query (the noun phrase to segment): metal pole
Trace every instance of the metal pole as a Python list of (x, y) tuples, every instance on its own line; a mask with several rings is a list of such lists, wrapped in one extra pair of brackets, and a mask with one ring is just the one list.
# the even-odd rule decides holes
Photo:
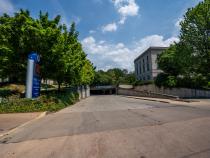
[(28, 59), (27, 71), (27, 75), (26, 79), (27, 77), (26, 82), (26, 98), (32, 98), (32, 92), (33, 80), (33, 76), (34, 64), (34, 60)]

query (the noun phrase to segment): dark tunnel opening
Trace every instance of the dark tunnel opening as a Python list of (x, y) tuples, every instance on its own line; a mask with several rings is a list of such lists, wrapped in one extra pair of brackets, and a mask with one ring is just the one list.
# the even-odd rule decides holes
[(90, 90), (90, 94), (93, 95), (111, 95), (116, 94), (116, 89), (102, 89), (100, 90)]

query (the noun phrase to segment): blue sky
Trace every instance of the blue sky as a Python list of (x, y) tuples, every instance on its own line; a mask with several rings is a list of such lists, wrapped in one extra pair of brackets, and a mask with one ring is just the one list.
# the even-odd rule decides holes
[(178, 23), (182, 18), (187, 8), (195, 6), (200, 0), (73, 0), (0, 0), (0, 15), (4, 12), (11, 14), (21, 8), (30, 10), (32, 16), (37, 17), (40, 10), (48, 12), (51, 18), (59, 14), (62, 16), (62, 22), (67, 24), (69, 26), (72, 21), (75, 21), (77, 25), (77, 29), (80, 33), (79, 39), (83, 45), (84, 50), (88, 54), (88, 58), (93, 62), (97, 69), (107, 69), (115, 67), (125, 68), (129, 70), (133, 70), (133, 59), (150, 46), (168, 46), (175, 41), (178, 41), (179, 26)]

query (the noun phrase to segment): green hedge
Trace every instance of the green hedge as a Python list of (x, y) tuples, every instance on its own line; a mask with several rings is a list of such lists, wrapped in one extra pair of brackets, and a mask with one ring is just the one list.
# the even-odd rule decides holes
[(172, 76), (168, 74), (164, 73), (159, 73), (155, 80), (155, 85), (159, 87), (166, 87), (171, 88), (175, 87), (190, 88), (204, 89), (205, 87), (207, 88), (210, 84), (209, 82), (208, 84), (208, 79), (201, 75), (202, 74), (197, 74), (192, 77), (180, 77)]
[(27, 112), (35, 112), (48, 111), (52, 112), (57, 111), (75, 103), (78, 99), (78, 94), (74, 92), (51, 92), (53, 93), (43, 95), (38, 98), (34, 100), (22, 98), (5, 99), (5, 100), (0, 103), (0, 113), (14, 113), (18, 112), (22, 113)]

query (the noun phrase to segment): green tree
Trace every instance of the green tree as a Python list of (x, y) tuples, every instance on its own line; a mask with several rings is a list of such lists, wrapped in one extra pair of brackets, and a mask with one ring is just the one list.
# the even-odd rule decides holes
[(78, 39), (79, 34), (77, 30), (74, 22), (68, 30), (65, 24), (60, 24), (61, 17), (59, 15), (52, 19), (49, 19), (48, 13), (44, 13), (40, 12), (38, 20), (31, 17), (29, 11), (25, 10), (21, 10), (13, 15), (15, 16), (10, 16), (6, 14), (0, 17), (0, 78), (9, 77), (11, 82), (25, 82), (27, 59), (28, 54), (32, 51), (38, 52), (41, 56), (41, 77), (44, 79), (51, 79), (57, 81), (59, 89), (63, 83), (73, 86), (84, 84), (89, 84), (93, 78), (94, 74), (94, 70), (93, 66), (90, 61), (86, 57), (86, 55)]
[(11, 81), (15, 81), (16, 82), (20, 81), (21, 82), (25, 80), (26, 65), (28, 52), (32, 51), (36, 51), (38, 41), (40, 41), (39, 30), (39, 25), (37, 21), (30, 17), (30, 15), (29, 11), (25, 10), (20, 10), (20, 12), (15, 13), (15, 17), (10, 17), (9, 15), (5, 14), (4, 15), (0, 17), (0, 53), (1, 51), (0, 58), (1, 68), (0, 72), (3, 77), (9, 77)]
[[(83, 51), (81, 43), (78, 41), (78, 37), (79, 33), (76, 31), (75, 27), (75, 23), (72, 23), (69, 33), (68, 32), (66, 43), (65, 42), (66, 48), (66, 61), (68, 69), (67, 72), (66, 78), (66, 82), (72, 85), (81, 85), (82, 83), (82, 79), (81, 72), (83, 67), (86, 63), (86, 59), (87, 60), (85, 52)], [(94, 68), (90, 67), (92, 71), (92, 69)]]
[(94, 80), (92, 84), (92, 85), (96, 86), (103, 85), (112, 85), (113, 83), (112, 82), (112, 78), (109, 74), (108, 76), (108, 73), (102, 70), (98, 70), (100, 71), (96, 71), (95, 74)]
[(178, 60), (179, 56), (177, 56), (177, 45), (176, 44), (172, 45), (171, 46), (171, 47), (163, 52), (159, 55), (158, 56), (157, 61), (159, 68), (165, 72), (166, 73), (176, 76), (181, 73), (180, 72), (182, 67), (182, 66), (179, 59)]
[(128, 72), (128, 70), (124, 69), (123, 70), (118, 68), (114, 68), (106, 71), (100, 70), (95, 72), (95, 77), (93, 82), (92, 85), (114, 85), (118, 86), (120, 84), (134, 84), (136, 82), (136, 78), (134, 73), (132, 72)]
[[(163, 70), (165, 74), (169, 77), (158, 76), (156, 83), (165, 79), (164, 83), (169, 86), (172, 84), (178, 83), (178, 85), (185, 86), (194, 85), (191, 87), (201, 87), (205, 85), (210, 79), (210, 47), (209, 49), (210, 43), (210, 38), (209, 34), (210, 28), (210, 0), (205, 0), (193, 8), (188, 9), (186, 13), (182, 22), (180, 23), (181, 27), (180, 38), (180, 42), (174, 44), (170, 46), (170, 48), (165, 51), (159, 56), (157, 60), (159, 68)], [(175, 78), (179, 80), (174, 83)], [(184, 82), (187, 85), (183, 85)]]
[(191, 61), (193, 61), (192, 65), (190, 66), (192, 67), (191, 71), (205, 75), (210, 73), (210, 68), (209, 70), (210, 64), (210, 47), (209, 49), (210, 43), (210, 37), (208, 33), (209, 33), (210, 29), (210, 2), (209, 0), (205, 0), (201, 2), (196, 6), (196, 7), (188, 9), (188, 10), (184, 16), (184, 20), (180, 23), (181, 25), (180, 41), (187, 47), (191, 54)]
[(119, 85), (120, 81), (121, 81), (125, 74), (123, 73), (126, 72), (118, 68), (112, 68), (114, 69), (110, 69), (107, 71), (108, 75), (110, 75), (112, 78), (112, 84), (117, 85)]
[[(39, 45), (37, 49), (37, 51), (41, 56), (41, 75), (43, 79), (55, 79), (55, 74), (58, 72), (59, 68), (58, 68), (61, 64), (61, 58), (63, 55), (62, 51), (63, 49), (62, 48), (64, 44), (64, 40), (61, 33), (63, 28), (59, 25), (61, 17), (59, 15), (54, 18), (55, 19), (50, 20), (49, 17), (48, 13), (42, 13), (40, 10), (39, 19), (36, 20), (39, 22), (40, 26), (40, 32), (41, 40), (37, 42)], [(60, 70), (63, 71), (62, 67), (60, 67)]]
[(129, 74), (128, 72), (126, 73), (125, 74), (121, 81), (119, 82), (122, 84), (129, 84), (134, 85), (137, 81), (136, 76), (134, 72), (130, 72)]
[(94, 74), (94, 69), (93, 65), (89, 60), (85, 60), (85, 63), (82, 68), (81, 73), (81, 81), (83, 85), (90, 85), (92, 82), (94, 78), (95, 72)]

